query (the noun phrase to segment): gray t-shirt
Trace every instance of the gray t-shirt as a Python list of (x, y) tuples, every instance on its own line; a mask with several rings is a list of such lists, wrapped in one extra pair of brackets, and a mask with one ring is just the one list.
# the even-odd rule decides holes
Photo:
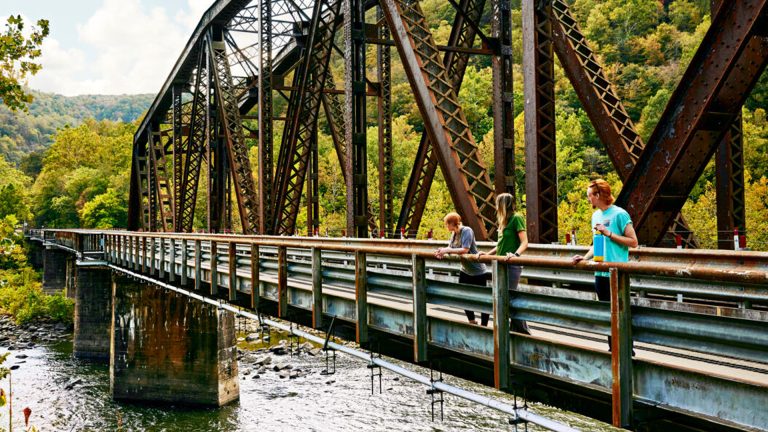
[[(457, 240), (455, 233), (452, 233), (449, 243), (449, 247), (454, 248), (468, 248), (470, 254), (477, 254), (478, 250), (473, 230), (470, 227), (462, 226), (460, 230), (460, 236)], [(475, 276), (486, 273), (487, 271), (485, 264), (478, 262), (474, 262), (463, 260), (462, 263), (462, 271), (468, 275)]]

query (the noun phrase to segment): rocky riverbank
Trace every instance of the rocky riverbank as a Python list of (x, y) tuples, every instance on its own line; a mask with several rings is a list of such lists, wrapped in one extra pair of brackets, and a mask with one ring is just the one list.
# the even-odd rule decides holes
[(10, 351), (34, 348), (40, 344), (54, 343), (71, 338), (72, 332), (72, 325), (61, 323), (46, 321), (38, 321), (21, 325), (17, 325), (10, 316), (4, 315), (0, 315), (0, 349), (4, 349)]

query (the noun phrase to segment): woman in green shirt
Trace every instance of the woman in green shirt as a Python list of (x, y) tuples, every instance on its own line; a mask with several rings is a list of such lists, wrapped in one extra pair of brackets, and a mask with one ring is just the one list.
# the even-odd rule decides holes
[[(498, 237), (497, 246), (486, 254), (495, 254), (499, 256), (506, 256), (513, 260), (521, 255), (528, 248), (528, 242), (524, 218), (515, 212), (515, 201), (513, 195), (506, 193), (502, 193), (497, 196), (496, 200), (498, 231)], [(511, 292), (516, 290), (520, 279), (522, 268), (521, 266), (510, 263), (508, 265), (508, 288)], [(511, 319), (512, 330), (519, 333), (530, 334), (526, 321), (521, 320)], [(487, 253), (480, 252), (478, 255), (482, 255)]]

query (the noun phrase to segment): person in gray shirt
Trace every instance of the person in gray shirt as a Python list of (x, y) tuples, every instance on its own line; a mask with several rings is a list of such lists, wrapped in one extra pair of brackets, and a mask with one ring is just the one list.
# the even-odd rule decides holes
[[(458, 213), (452, 212), (446, 215), (443, 220), (446, 228), (451, 234), (448, 247), (438, 248), (434, 256), (439, 259), (448, 254), (454, 254), (458, 255), (469, 254), (478, 254), (478, 251), (474, 233), (472, 229), (461, 224), (461, 218)], [(486, 282), (490, 276), (484, 263), (464, 260), (461, 262), (462, 268), (459, 277), (459, 283), (481, 286), (486, 286)], [(474, 311), (469, 310), (465, 310), (468, 321), (473, 324), (477, 324)], [(489, 313), (481, 313), (481, 325), (486, 326), (489, 320)]]

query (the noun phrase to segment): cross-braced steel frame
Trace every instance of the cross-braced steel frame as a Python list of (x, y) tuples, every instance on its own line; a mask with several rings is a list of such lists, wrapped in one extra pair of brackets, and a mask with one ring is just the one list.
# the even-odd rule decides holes
[[(418, 0), (217, 0), (204, 15), (134, 137), (129, 220), (130, 229), (191, 231), (196, 227), (215, 232), (233, 229), (248, 233), (293, 235), (303, 229), (296, 224), (304, 210), (309, 234), (320, 226), (318, 143), (318, 120), (325, 115), (347, 190), (347, 234), (352, 236), (418, 234), (434, 178), (439, 168), (458, 212), (481, 240), (496, 236), (494, 200), (496, 194), (525, 192), (529, 239), (535, 242), (558, 242), (554, 61), (558, 57), (624, 186), (617, 201), (631, 213), (642, 244), (662, 244), (678, 233), (690, 248), (698, 244), (679, 211), (705, 166), (716, 152), (719, 231), (744, 230), (744, 190), (740, 107), (768, 63), (767, 0), (714, 1), (712, 25), (650, 139), (644, 143), (564, 0), (523, 0), (523, 68), (525, 104), (525, 186), (516, 184), (514, 117), (511, 0), (448, 0), (456, 12), (447, 45), (438, 45)], [(395, 62), (401, 63), (424, 123), (423, 133), (403, 197), (395, 196), (392, 126), (392, 69)], [(489, 56), (493, 71), (494, 167), (485, 166), (459, 100), (459, 90), (472, 56)], [(368, 128), (377, 127), (378, 202), (368, 199)], [(376, 44), (374, 73), (366, 69), (366, 46)], [(344, 88), (337, 88), (333, 68), (344, 70)], [(483, 32), (483, 22), (491, 22), (490, 35)], [(402, 197), (402, 205), (396, 218), (394, 204)], [(375, 122), (366, 112), (375, 106)]]

